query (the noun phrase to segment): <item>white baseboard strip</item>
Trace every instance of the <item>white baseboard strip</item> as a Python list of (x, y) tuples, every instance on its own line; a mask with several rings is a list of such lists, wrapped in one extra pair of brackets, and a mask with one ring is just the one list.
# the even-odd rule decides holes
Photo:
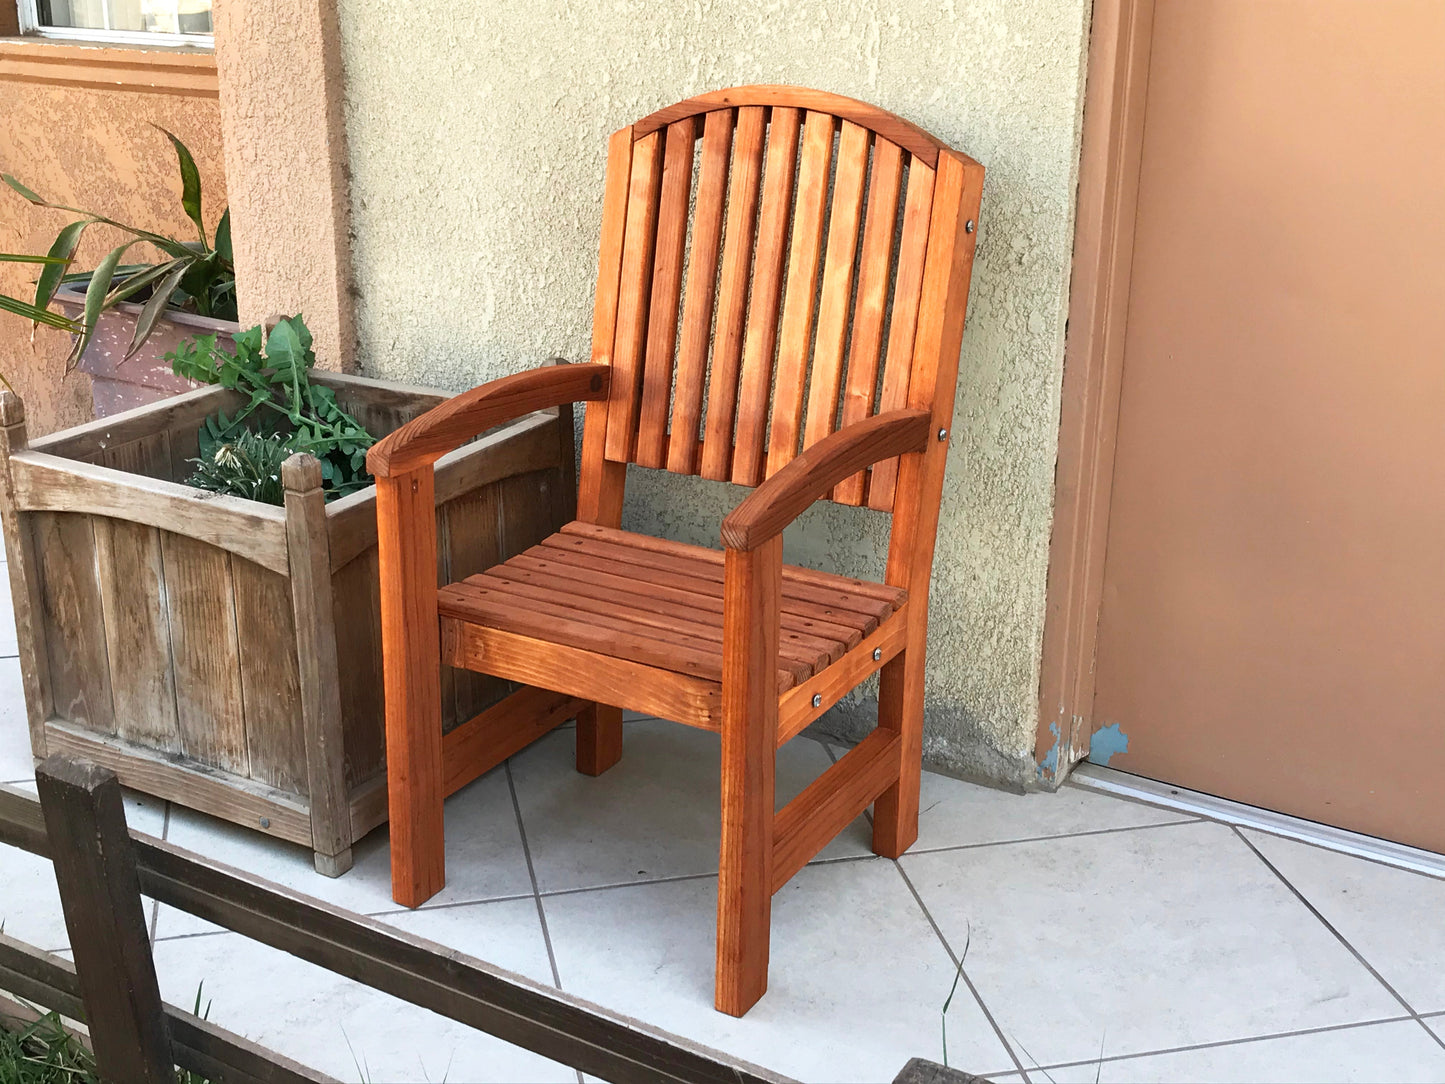
[(1415, 848), (1152, 780), (1120, 771), (1082, 762), (1069, 775), (1069, 784), (1197, 815), (1209, 819), (1294, 839), (1328, 849), (1436, 877), (1445, 878), (1445, 856)]

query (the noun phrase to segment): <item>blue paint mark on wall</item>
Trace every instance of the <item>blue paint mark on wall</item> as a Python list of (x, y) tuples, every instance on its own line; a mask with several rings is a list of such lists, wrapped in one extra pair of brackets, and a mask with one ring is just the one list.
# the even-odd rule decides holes
[(1095, 764), (1107, 766), (1112, 755), (1127, 752), (1129, 745), (1129, 737), (1120, 729), (1120, 725), (1116, 723), (1095, 731), (1091, 738), (1089, 760)]
[(1050, 731), (1053, 735), (1055, 740), (1053, 745), (1037, 766), (1038, 775), (1041, 780), (1046, 771), (1052, 776), (1057, 776), (1061, 737), (1059, 723), (1050, 723)]

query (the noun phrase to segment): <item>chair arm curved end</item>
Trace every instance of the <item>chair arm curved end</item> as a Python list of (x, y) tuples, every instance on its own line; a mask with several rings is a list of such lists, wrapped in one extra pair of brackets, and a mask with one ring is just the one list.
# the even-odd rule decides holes
[(868, 466), (898, 455), (923, 449), (931, 426), (931, 415), (925, 410), (906, 409), (887, 412), (850, 424), (811, 446), (744, 498), (723, 521), (720, 538), (728, 549), (753, 550), (778, 534), (810, 505), (828, 493), (835, 485)]
[(367, 453), (367, 469), (375, 477), (390, 477), (426, 466), (481, 432), (531, 412), (574, 402), (604, 399), (609, 392), (610, 366), (590, 363), (574, 365), (547, 365), (494, 380), (443, 402), (375, 443)]

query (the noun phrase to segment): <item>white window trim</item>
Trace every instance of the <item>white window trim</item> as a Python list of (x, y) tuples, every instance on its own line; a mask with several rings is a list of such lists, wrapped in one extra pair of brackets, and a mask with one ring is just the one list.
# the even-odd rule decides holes
[[(196, 46), (214, 48), (214, 38), (212, 34), (146, 32), (95, 28), (74, 28), (42, 26), (39, 21), (37, 0), (18, 0), (19, 29), (21, 34), (58, 40), (179, 47)], [(102, 7), (108, 18), (108, 7)]]

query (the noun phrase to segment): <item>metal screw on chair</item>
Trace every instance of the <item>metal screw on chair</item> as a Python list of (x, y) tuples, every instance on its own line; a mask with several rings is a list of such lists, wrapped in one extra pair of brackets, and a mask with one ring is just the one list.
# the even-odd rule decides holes
[(881, 651), (881, 647), (875, 647), (872, 653), (872, 657), (874, 661), (880, 661), (882, 653)]
[(975, 229), (975, 221), (970, 219), (966, 221), (965, 228), (965, 232), (969, 234), (973, 233)]
[(811, 701), (812, 707), (816, 708), (821, 707), (822, 702), (822, 698), (821, 694), (814, 694)]
[(941, 442), (946, 441), (948, 434), (948, 430), (945, 428), (940, 428), (937, 433), (937, 440)]

